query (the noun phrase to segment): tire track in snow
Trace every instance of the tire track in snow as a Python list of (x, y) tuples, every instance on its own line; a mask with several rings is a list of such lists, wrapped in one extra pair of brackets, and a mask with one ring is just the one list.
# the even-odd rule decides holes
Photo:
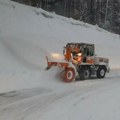
[[(42, 101), (40, 102), (37, 103), (39, 104), (34, 105), (26, 110), (23, 115), (23, 112), (22, 115), (20, 113), (19, 116), (25, 116), (22, 118), (25, 118), (27, 120), (31, 119), (31, 116), (35, 118), (36, 115), (38, 115), (38, 119), (39, 117), (40, 119), (42, 114), (44, 116), (46, 112), (48, 112), (52, 109), (57, 106), (58, 107), (59, 107), (58, 103), (62, 101), (63, 101), (63, 103), (65, 104), (67, 100), (69, 104), (73, 104), (74, 102), (74, 105), (78, 103), (79, 105), (79, 102), (83, 101), (96, 94), (96, 93), (100, 94), (98, 93), (104, 93), (102, 92), (111, 90), (111, 88), (115, 85), (116, 85), (116, 82), (118, 83), (120, 81), (116, 80), (118, 81), (113, 82), (113, 80), (111, 80), (110, 79), (109, 84), (112, 84), (112, 87), (110, 86), (106, 86), (108, 85), (108, 81), (106, 80), (107, 81), (103, 81), (98, 84), (90, 85), (92, 86), (87, 86), (83, 88), (77, 88), (71, 89), (62, 93), (57, 94), (57, 93), (52, 95), (48, 97), (45, 98), (47, 99), (42, 99)], [(21, 120), (21, 117), (16, 117), (18, 118), (20, 118), (16, 120)], [(74, 99), (70, 100), (71, 97), (76, 99)], [(52, 106), (53, 103), (56, 106)], [(33, 113), (32, 115), (30, 114)]]
[[(83, 86), (79, 88), (80, 87), (75, 88), (71, 88), (68, 90), (64, 92), (54, 93), (43, 96), (39, 95), (26, 99), (16, 102), (13, 103), (5, 106), (2, 106), (0, 109), (0, 120), (33, 120), (32, 117), (37, 118), (35, 117), (37, 114), (38, 119), (40, 119), (42, 115), (45, 115), (45, 113), (50, 111), (51, 108), (52, 110), (54, 106), (52, 105), (56, 105), (62, 100), (64, 100), (64, 103), (68, 98), (67, 98), (69, 95), (76, 99), (75, 100), (74, 105), (76, 104), (77, 105), (82, 99), (82, 101), (86, 99), (86, 97), (89, 97), (93, 95), (95, 91), (96, 94), (97, 89), (102, 89), (102, 87), (105, 88), (102, 92), (106, 89), (109, 89), (109, 85), (107, 84), (117, 84), (115, 83), (120, 81), (118, 79), (117, 76), (115, 80), (106, 78), (103, 80), (102, 81), (100, 80), (97, 82), (95, 79), (96, 83), (95, 81), (96, 84), (92, 84), (88, 86)], [(69, 99), (69, 103), (71, 100)], [(107, 88), (104, 87), (107, 86)]]
[[(75, 88), (72, 88), (63, 92), (56, 93), (50, 94), (43, 96), (40, 95), (23, 100), (16, 102), (13, 103), (6, 106), (1, 107), (0, 110), (0, 120), (34, 120), (31, 118), (36, 118), (36, 114), (37, 116), (37, 118), (40, 119), (42, 115), (45, 115), (45, 113), (50, 111), (51, 108), (52, 110), (54, 106), (52, 105), (57, 105), (60, 101), (64, 100), (64, 102), (69, 99), (66, 97), (73, 96), (71, 97), (75, 98), (74, 104), (76, 104), (86, 99), (86, 97), (90, 97), (91, 96), (95, 93), (100, 89), (103, 91), (109, 89), (108, 82), (108, 80), (107, 77), (105, 81), (102, 81), (97, 84), (92, 84), (88, 86), (84, 86), (80, 88), (79, 87)], [(111, 80), (110, 79), (109, 84), (117, 84), (115, 83), (119, 81), (117, 80), (113, 82), (113, 80)], [(71, 102), (70, 98), (69, 101), (70, 102)], [(105, 88), (106, 89), (101, 89), (103, 88)], [(107, 86), (107, 88), (104, 87)]]
[(54, 103), (55, 103), (60, 100), (69, 95), (70, 94), (71, 94), (75, 91), (67, 91), (62, 93), (57, 93), (50, 95), (42, 97), (44, 96), (38, 96), (31, 98), (23, 100), (24, 101), (15, 102), (9, 105), (5, 106), (1, 108), (0, 109), (0, 120), (18, 120), (27, 119), (25, 118), (29, 117), (29, 115), (33, 115), (37, 113), (38, 111), (40, 116), (43, 112), (44, 114), (44, 112), (46, 108)]

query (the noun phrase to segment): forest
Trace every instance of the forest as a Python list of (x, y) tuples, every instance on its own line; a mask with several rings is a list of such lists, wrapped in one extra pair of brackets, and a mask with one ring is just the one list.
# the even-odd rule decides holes
[(46, 10), (51, 12), (55, 12), (57, 14), (71, 18), (82, 21), (86, 23), (92, 24), (93, 25), (97, 25), (102, 28), (111, 32), (118, 34), (120, 34), (120, 0), (12, 0), (23, 4), (24, 4), (32, 6)]

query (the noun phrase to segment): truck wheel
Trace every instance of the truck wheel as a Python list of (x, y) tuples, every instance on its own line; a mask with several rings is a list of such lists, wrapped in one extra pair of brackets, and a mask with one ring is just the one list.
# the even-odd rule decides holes
[(90, 78), (90, 71), (87, 69), (85, 69), (85, 71), (84, 69), (80, 75), (80, 79), (83, 80)]
[(64, 79), (65, 82), (70, 82), (74, 81), (75, 77), (75, 72), (74, 68), (70, 67), (69, 67), (65, 70)]
[(84, 70), (84, 78), (87, 79), (90, 77), (90, 71), (88, 70)]
[(98, 70), (97, 71), (97, 78), (104, 78), (106, 73), (106, 67), (104, 66), (99, 66)]

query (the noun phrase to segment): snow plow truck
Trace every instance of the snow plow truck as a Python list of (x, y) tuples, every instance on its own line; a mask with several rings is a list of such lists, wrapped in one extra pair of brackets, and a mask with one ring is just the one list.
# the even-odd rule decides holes
[(93, 76), (99, 78), (104, 78), (107, 72), (109, 72), (109, 60), (108, 58), (100, 57), (95, 55), (95, 48), (94, 44), (82, 43), (67, 43), (63, 50), (63, 54), (64, 56), (65, 62), (50, 61), (50, 60), (46, 55), (47, 63), (47, 69), (49, 69), (53, 66), (56, 66), (62, 68), (64, 70), (63, 79), (66, 82), (71, 82), (77, 80), (84, 80), (93, 77)]

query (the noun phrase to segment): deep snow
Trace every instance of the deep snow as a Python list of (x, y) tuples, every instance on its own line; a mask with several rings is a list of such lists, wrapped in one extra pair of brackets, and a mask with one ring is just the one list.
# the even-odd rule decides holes
[[(108, 32), (102, 29), (97, 26), (93, 26), (86, 23), (80, 22), (72, 19), (59, 16), (54, 13), (50, 13), (43, 10), (23, 5), (7, 0), (0, 0), (0, 94), (0, 120), (57, 120), (55, 119), (62, 120), (102, 120), (119, 120), (120, 118), (119, 114), (120, 109), (119, 104), (120, 99), (119, 95), (120, 63), (119, 65), (120, 53), (119, 51), (120, 47), (120, 36)], [(110, 59), (110, 65), (111, 71), (105, 78), (101, 80), (97, 79), (82, 81), (75, 82), (71, 83), (64, 83), (61, 79), (60, 74), (61, 70), (58, 68), (53, 68), (47, 71), (45, 69), (47, 65), (45, 57), (48, 56), (54, 59), (50, 56), (54, 53), (60, 54), (58, 61), (63, 61), (63, 55), (62, 57), (63, 47), (69, 42), (82, 42), (93, 43), (95, 44), (96, 54), (100, 56), (107, 57)]]
[(95, 26), (94, 26), (71, 19), (56, 15), (53, 13), (49, 13), (41, 9), (34, 8), (30, 7), (6, 0), (0, 0), (0, 59), (0, 88), (0, 92), (5, 92), (18, 89), (38, 87), (41, 86), (48, 87), (48, 83), (51, 89), (58, 85), (63, 87), (63, 83), (59, 82), (59, 80), (54, 77), (59, 74), (57, 68), (49, 71), (45, 71), (45, 67), (47, 66), (45, 56), (51, 56), (52, 53), (59, 53), (61, 56), (61, 61), (63, 56), (62, 57), (63, 48), (67, 42), (81, 42), (94, 43), (96, 50), (96, 54), (100, 56), (107, 57), (110, 59), (110, 67), (116, 69), (120, 69), (119, 61), (120, 55), (119, 51), (120, 47), (120, 40), (119, 36), (108, 32)]

